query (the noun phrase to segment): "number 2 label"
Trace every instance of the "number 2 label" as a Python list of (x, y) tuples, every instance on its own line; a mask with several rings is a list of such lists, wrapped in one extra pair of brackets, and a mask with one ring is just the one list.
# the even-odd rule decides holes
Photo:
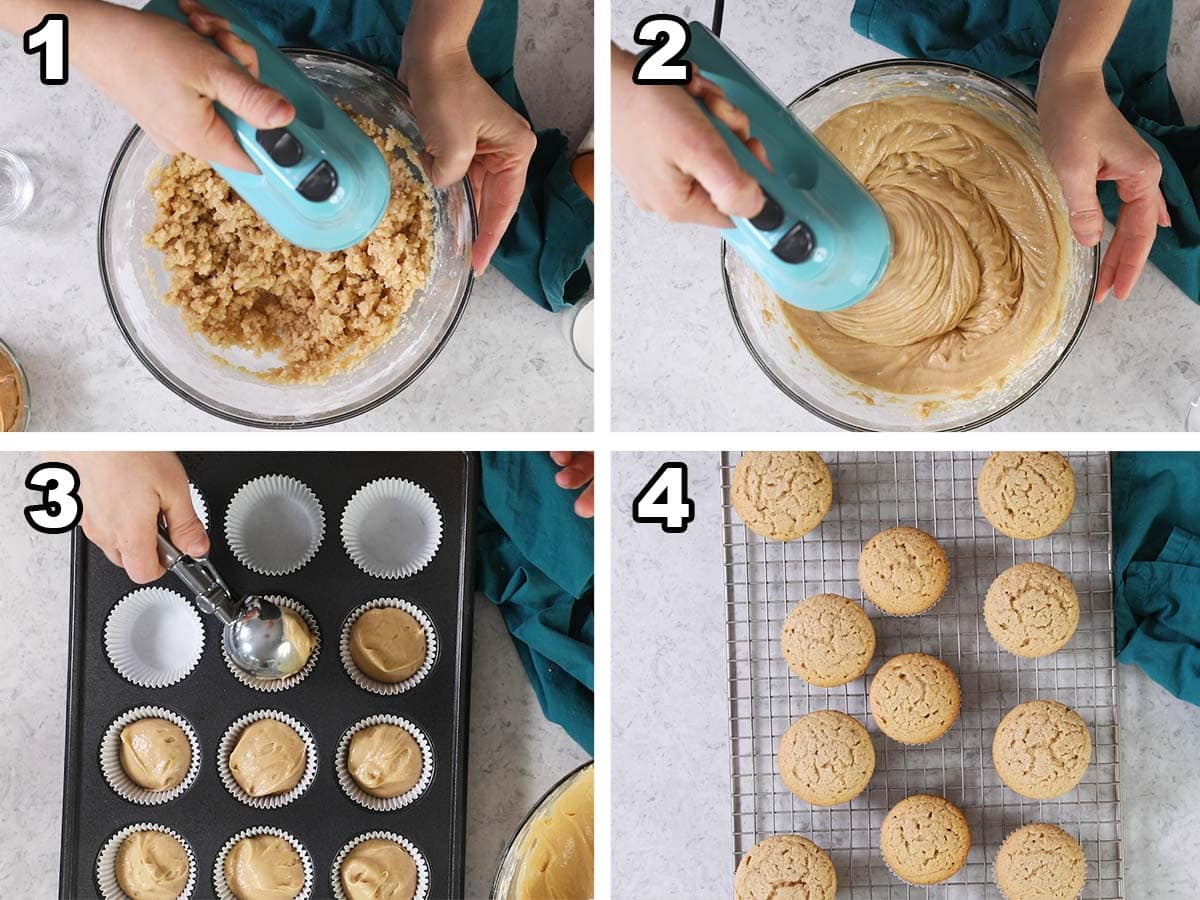
[(28, 54), (40, 53), (40, 79), (44, 85), (65, 85), (68, 80), (67, 46), (68, 42), (68, 20), (64, 14), (47, 14), (38, 25), (24, 33), (24, 52)]
[(636, 27), (634, 37), (636, 43), (654, 48), (638, 61), (633, 72), (633, 83), (641, 85), (682, 85), (690, 82), (692, 74), (691, 62), (680, 58), (690, 45), (690, 35), (685, 21), (677, 16), (666, 14), (660, 14), (643, 18)]

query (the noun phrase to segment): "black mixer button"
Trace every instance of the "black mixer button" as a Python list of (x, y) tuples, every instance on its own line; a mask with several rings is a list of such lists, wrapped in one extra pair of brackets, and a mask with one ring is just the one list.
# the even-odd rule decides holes
[(797, 222), (779, 241), (773, 248), (773, 253), (784, 262), (796, 264), (803, 263), (810, 258), (816, 247), (815, 235), (805, 222)]
[(784, 216), (780, 204), (772, 197), (764, 191), (764, 205), (758, 214), (749, 219), (750, 224), (757, 229), (764, 232), (774, 230), (782, 224)]
[(286, 168), (293, 166), (300, 162), (304, 154), (303, 146), (296, 138), (283, 128), (257, 130), (256, 135), (257, 142), (266, 149), (271, 158), (279, 165)]
[(298, 192), (307, 199), (314, 202), (321, 202), (329, 199), (337, 189), (338, 181), (336, 170), (326, 161), (322, 161), (304, 178), (297, 188)]

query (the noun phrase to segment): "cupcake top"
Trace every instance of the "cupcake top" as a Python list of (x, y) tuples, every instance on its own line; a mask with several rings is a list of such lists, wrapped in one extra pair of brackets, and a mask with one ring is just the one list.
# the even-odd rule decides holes
[(813, 842), (799, 835), (783, 834), (769, 837), (758, 843), (745, 854), (737, 867), (734, 884), (734, 900), (834, 900), (837, 892), (836, 871), (828, 855)]
[(303, 618), (293, 609), (281, 605), (279, 606), (283, 619), (284, 640), (296, 649), (298, 653), (306, 662), (311, 655), (315, 643), (315, 639)]
[(830, 806), (844, 803), (858, 796), (866, 787), (875, 769), (875, 753), (869, 734), (863, 725), (847, 714), (833, 710), (821, 710), (804, 715), (790, 726), (780, 741), (779, 766), (782, 779), (791, 792), (813, 805)]
[(1029, 562), (1015, 565), (1001, 573), (988, 589), (984, 605), (984, 616), (989, 631), (998, 644), (1009, 652), (1020, 657), (1033, 658), (1044, 656), (1061, 649), (1072, 637), (1080, 620), (1079, 600), (1071, 581), (1060, 571), (1043, 563)]
[(304, 773), (307, 759), (307, 750), (303, 740), (291, 726), (267, 717), (253, 722), (243, 730), (229, 758), (229, 769), (235, 781), (250, 796), (259, 797), (286, 793), (296, 787)]
[(391, 799), (405, 794), (419, 782), (423, 765), (422, 753), (418, 744), (407, 730), (397, 725), (382, 723), (367, 727), (354, 734), (350, 741), (346, 767), (353, 780), (367, 793), (378, 798)]
[(1059, 827), (1043, 823), (1034, 823), (1015, 830), (1005, 839), (996, 856), (995, 869), (997, 884), (1007, 900), (1076, 900), (1085, 886), (1087, 870), (1085, 854), (1078, 841)]
[(749, 529), (772, 540), (788, 541), (800, 537), (816, 528), (830, 510), (832, 503), (832, 480), (828, 467), (816, 452), (777, 452), (751, 451), (742, 456), (735, 467), (731, 489), (731, 504)]
[(1034, 539), (1044, 537), (1054, 532), (1066, 522), (1073, 508), (1075, 497), (1075, 485), (1073, 473), (1067, 460), (1057, 452), (998, 452), (992, 454), (985, 463), (978, 478), (978, 497), (984, 516), (994, 528), (1009, 537), (1021, 539)]
[(872, 715), (882, 731), (893, 739), (908, 744), (924, 744), (941, 737), (957, 719), (961, 704), (961, 690), (953, 670), (940, 659), (921, 653), (910, 653), (894, 657), (880, 668), (871, 682), (869, 690), (869, 701)]
[(415, 675), (425, 661), (426, 653), (426, 635), (419, 621), (407, 611), (392, 607), (382, 607), (365, 611), (354, 622), (349, 635), (349, 650), (355, 665), (367, 676), (381, 682), (393, 684), (405, 681)]
[(909, 797), (896, 804), (884, 819), (880, 836), (882, 854), (886, 863), (896, 876), (910, 884), (935, 884), (947, 880), (965, 864), (970, 850), (970, 833), (967, 821), (959, 809), (941, 797), (921, 794)]
[(863, 592), (873, 604), (889, 614), (900, 616), (914, 615), (928, 610), (941, 599), (949, 580), (949, 563), (945, 552), (935, 538), (919, 529), (901, 526), (888, 529), (874, 536), (862, 549), (859, 560), (858, 575)]
[(413, 900), (417, 884), (417, 869), (414, 861), (406, 849), (394, 841), (386, 839), (369, 839), (358, 844), (346, 855), (341, 865), (340, 875), (342, 888), (348, 900)]
[(783, 626), (782, 641), (783, 654), (792, 671), (808, 683), (824, 688), (845, 684), (862, 676), (870, 665), (876, 646), (875, 630), (862, 607), (850, 599), (834, 594), (819, 594), (802, 601), (789, 614)]
[(153, 830), (131, 832), (123, 841), (115, 858), (116, 878), (120, 889), (133, 900), (176, 900), (185, 889), (189, 876), (189, 857), (182, 844), (170, 834)]
[(120, 734), (120, 763), (127, 776), (138, 786), (151, 791), (168, 791), (183, 781), (191, 765), (191, 747), (186, 735), (178, 725), (163, 718), (142, 718), (124, 727)]
[(1088, 728), (1078, 713), (1063, 704), (1046, 700), (1035, 700), (1020, 704), (1008, 712), (1000, 722), (993, 740), (993, 763), (1002, 781), (1018, 794), (1033, 799), (1044, 800), (1056, 798), (1073, 789), (1083, 777), (1090, 763), (1092, 746)]
[(230, 890), (238, 900), (293, 900), (303, 889), (305, 881), (304, 866), (297, 851), (288, 840), (272, 834), (263, 834), (242, 838), (230, 849), (224, 861), (224, 878)]

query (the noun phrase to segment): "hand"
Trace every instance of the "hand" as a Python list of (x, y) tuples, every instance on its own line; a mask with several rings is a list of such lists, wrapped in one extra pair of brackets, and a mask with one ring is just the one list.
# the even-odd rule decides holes
[(1115, 181), (1122, 204), (1111, 241), (1103, 257), (1096, 289), (1096, 302), (1101, 302), (1111, 290), (1120, 301), (1127, 298), (1144, 267), (1159, 226), (1170, 227), (1170, 217), (1159, 184), (1163, 168), (1155, 152), (1138, 134), (1108, 97), (1099, 68), (1060, 73), (1044, 72), (1037, 93), (1039, 126), (1048, 157), (1061, 183), (1068, 206), (1072, 231), (1081, 244), (1090, 247), (1100, 243), (1105, 220), (1096, 192), (1096, 181)]
[[(231, 33), (228, 22), (207, 12), (196, 0), (180, 0), (180, 8), (189, 18), (190, 29), (163, 17), (104, 3), (88, 4), (83, 22), (77, 23), (72, 15), (72, 39), (82, 44), (74, 57), (81, 68), (98, 87), (123, 107), (166, 153), (186, 152), (194, 157), (253, 174), (258, 171), (212, 105), (216, 100), (256, 128), (282, 127), (294, 119), (295, 109), (282, 95), (258, 82), (257, 56), (253, 47)], [(217, 47), (200, 37), (213, 37)]]
[(411, 91), (415, 116), (427, 152), (432, 159), (431, 180), (436, 187), (446, 187), (465, 177), (469, 179), (476, 202), (479, 233), (473, 249), (473, 266), (477, 275), (484, 271), (517, 209), (525, 184), (528, 167), (536, 146), (536, 138), (527, 121), (503, 101), (490, 86), (477, 74), (465, 47), (444, 53), (415, 53), (405, 57), (398, 75)]
[(574, 508), (577, 515), (583, 518), (592, 518), (594, 514), (594, 452), (570, 452), (556, 451), (549, 454), (556, 464), (562, 467), (555, 477), (556, 484), (563, 489), (574, 490), (586, 486), (586, 490), (577, 497)]
[(110, 561), (124, 569), (131, 580), (142, 585), (161, 577), (166, 572), (159, 559), (157, 545), (159, 518), (164, 516), (172, 543), (189, 556), (204, 556), (209, 550), (209, 539), (193, 507), (186, 472), (175, 453), (85, 452), (55, 455), (55, 459), (72, 465), (81, 477), (80, 495), (83, 505), (82, 527), (88, 538), (102, 550)]
[(635, 203), (645, 211), (656, 213), (671, 221), (697, 223), (722, 228), (731, 228), (730, 216), (749, 218), (760, 213), (765, 199), (757, 182), (741, 168), (718, 132), (692, 98), (702, 98), (709, 110), (733, 131), (765, 165), (767, 161), (761, 142), (750, 137), (748, 116), (728, 101), (719, 87), (696, 75), (686, 89), (674, 86), (638, 85), (632, 83), (633, 55), (614, 47), (612, 98), (613, 163), (622, 176)]

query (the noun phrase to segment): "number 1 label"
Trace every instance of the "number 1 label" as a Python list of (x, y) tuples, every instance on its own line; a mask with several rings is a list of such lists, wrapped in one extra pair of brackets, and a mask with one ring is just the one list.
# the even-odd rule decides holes
[(39, 24), (24, 34), (24, 52), (31, 55), (35, 53), (40, 54), (40, 79), (44, 85), (65, 85), (68, 80), (68, 61), (67, 57), (68, 35), (68, 20), (64, 14), (47, 14)]

